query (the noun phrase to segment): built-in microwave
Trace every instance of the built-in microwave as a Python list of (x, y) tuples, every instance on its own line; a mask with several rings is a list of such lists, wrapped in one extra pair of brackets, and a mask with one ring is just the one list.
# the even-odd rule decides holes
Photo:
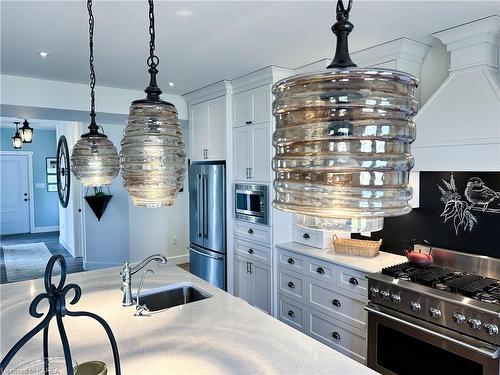
[(242, 184), (234, 184), (234, 196), (235, 218), (238, 219), (261, 224), (268, 224), (268, 185)]

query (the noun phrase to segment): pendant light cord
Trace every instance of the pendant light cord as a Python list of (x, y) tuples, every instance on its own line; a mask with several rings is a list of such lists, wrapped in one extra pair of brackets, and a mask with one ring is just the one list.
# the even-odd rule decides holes
[(97, 135), (99, 128), (96, 123), (95, 120), (96, 115), (95, 110), (95, 91), (96, 77), (94, 63), (94, 45), (93, 41), (94, 33), (94, 18), (92, 10), (92, 0), (87, 0), (87, 7), (89, 18), (89, 48), (90, 52), (89, 56), (90, 76), (89, 74), (90, 82), (90, 87), (91, 105), (90, 112), (91, 122), (89, 126), (90, 134)]
[(155, 54), (155, 26), (154, 9), (154, 5), (153, 0), (148, 0), (149, 10), (149, 30), (150, 40), (149, 44), (150, 50), (150, 54), (147, 60), (147, 64), (149, 68), (150, 77), (150, 81), (149, 86), (144, 90), (147, 94), (147, 99), (151, 101), (159, 101), (162, 90), (157, 86), (156, 77), (158, 73), (157, 67), (159, 64), (159, 58)]

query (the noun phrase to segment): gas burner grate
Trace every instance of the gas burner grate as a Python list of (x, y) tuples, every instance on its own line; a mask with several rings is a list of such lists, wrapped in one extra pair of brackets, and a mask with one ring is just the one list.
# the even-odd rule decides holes
[(476, 276), (476, 279), (459, 286), (457, 286), (457, 292), (461, 293), (468, 296), (473, 296), (479, 293), (486, 292), (493, 288), (497, 285), (497, 281), (493, 279), (483, 277), (474, 275), (469, 276)]

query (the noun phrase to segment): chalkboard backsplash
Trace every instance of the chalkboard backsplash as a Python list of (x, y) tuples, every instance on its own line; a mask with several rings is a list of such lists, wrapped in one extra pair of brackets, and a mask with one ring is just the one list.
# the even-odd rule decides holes
[[(382, 250), (395, 253), (402, 254), (402, 250), (408, 247), (410, 240), (414, 238), (427, 240), (437, 247), (500, 258), (500, 172), (420, 172), (420, 207), (415, 209), (408, 215), (394, 218), (385, 218), (384, 230), (370, 234), (372, 239), (383, 239)], [(353, 235), (353, 238), (366, 238), (359, 235)]]

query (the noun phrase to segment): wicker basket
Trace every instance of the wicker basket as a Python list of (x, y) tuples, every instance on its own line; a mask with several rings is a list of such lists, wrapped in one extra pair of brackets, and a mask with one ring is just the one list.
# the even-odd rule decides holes
[(339, 238), (334, 234), (332, 238), (332, 243), (337, 254), (341, 254), (348, 255), (366, 257), (375, 257), (379, 253), (379, 249), (382, 243), (382, 238), (378, 241), (362, 240), (343, 238)]

